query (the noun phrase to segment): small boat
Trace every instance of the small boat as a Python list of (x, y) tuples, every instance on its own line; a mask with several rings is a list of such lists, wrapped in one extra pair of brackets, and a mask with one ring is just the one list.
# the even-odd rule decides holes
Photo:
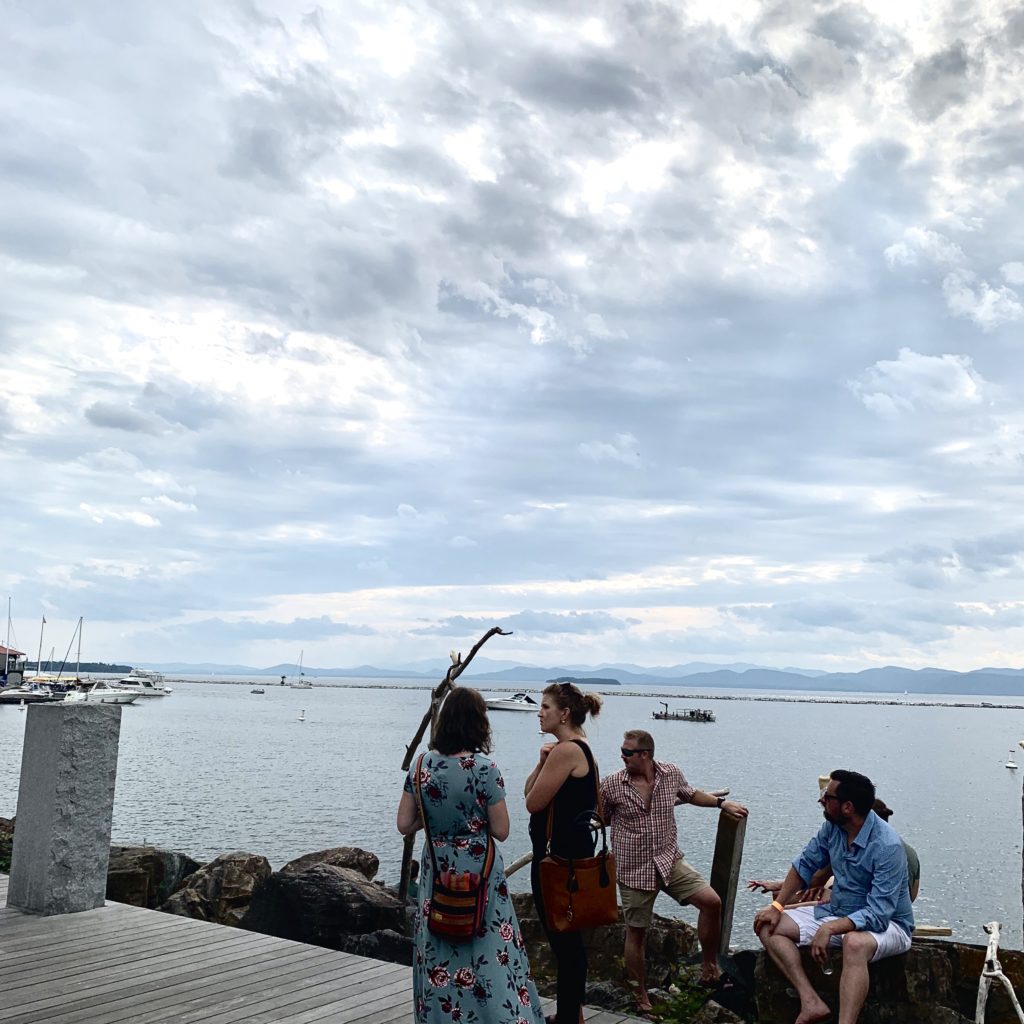
[(300, 657), (298, 667), (298, 672), (299, 678), (288, 683), (290, 688), (299, 689), (312, 689), (313, 687), (311, 683), (305, 680), (302, 667), (304, 651), (300, 651)]
[(510, 697), (494, 697), (485, 699), (485, 706), (490, 710), (523, 711), (536, 713), (539, 708), (538, 703), (526, 693), (517, 693)]
[(157, 672), (133, 668), (129, 675), (109, 684), (113, 688), (134, 693), (142, 697), (163, 697), (169, 695), (173, 692), (171, 688), (164, 686), (164, 676)]
[(37, 685), (23, 684), (19, 686), (10, 686), (0, 689), (0, 704), (14, 704), (21, 705), (29, 703), (41, 703), (59, 701), (63, 697), (52, 693), (47, 689)]
[(80, 702), (124, 705), (133, 703), (139, 698), (139, 694), (113, 688), (102, 681), (97, 681), (93, 683), (84, 684), (69, 692), (64, 698), (64, 702), (75, 703)]
[(667, 702), (660, 702), (665, 710), (653, 712), (653, 718), (659, 720), (682, 721), (705, 723), (712, 723), (716, 721), (715, 713), (709, 709), (686, 709), (669, 711)]
[(1013, 748), (1010, 748), (1007, 761), (1005, 765), (1007, 769), (1015, 770), (1019, 768), (1018, 764), (1014, 761), (1014, 752)]
[(261, 687), (258, 687), (251, 689), (250, 694), (256, 694), (261, 695), (265, 694), (265, 689)]
[(302, 709), (299, 716), (298, 721), (303, 722), (305, 722), (305, 709)]

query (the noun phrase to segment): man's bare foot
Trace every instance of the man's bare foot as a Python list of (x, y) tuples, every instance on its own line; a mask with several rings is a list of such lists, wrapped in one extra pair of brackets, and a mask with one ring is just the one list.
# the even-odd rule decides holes
[(635, 997), (635, 1008), (641, 1013), (647, 1013), (651, 1012), (653, 1008), (648, 996), (645, 992), (642, 996), (638, 994)]
[(716, 962), (703, 963), (700, 979), (701, 984), (706, 985), (714, 985), (721, 979), (721, 971)]
[(832, 1012), (824, 1001), (817, 998), (815, 1002), (808, 1006), (801, 1005), (801, 1011), (794, 1024), (820, 1024), (828, 1019), (832, 1016)]

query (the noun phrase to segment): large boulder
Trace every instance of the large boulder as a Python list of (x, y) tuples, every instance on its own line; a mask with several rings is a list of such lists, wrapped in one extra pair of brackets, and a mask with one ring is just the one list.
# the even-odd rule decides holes
[(406, 906), (390, 891), (371, 882), (358, 870), (317, 862), (303, 871), (275, 872), (254, 894), (250, 907), (240, 922), (241, 927), (271, 935), (335, 949), (343, 948), (344, 936), (359, 935), (386, 930), (401, 932)]
[(237, 927), (248, 910), (254, 894), (272, 874), (272, 868), (265, 857), (249, 853), (235, 852), (219, 856), (184, 879), (180, 888), (158, 908), (163, 912)]
[(361, 935), (338, 935), (335, 948), (369, 958), (393, 962), (411, 966), (413, 961), (413, 947), (411, 938), (389, 929), (385, 929)]
[(367, 880), (373, 880), (379, 868), (379, 859), (375, 854), (355, 847), (345, 847), (329, 848), (322, 851), (306, 854), (289, 862), (280, 871), (289, 874), (300, 873), (315, 864), (327, 864), (335, 867), (348, 868), (358, 871), (365, 876)]
[(199, 862), (184, 854), (148, 846), (111, 846), (108, 866), (106, 899), (154, 910), (177, 889), (184, 878), (200, 867)]

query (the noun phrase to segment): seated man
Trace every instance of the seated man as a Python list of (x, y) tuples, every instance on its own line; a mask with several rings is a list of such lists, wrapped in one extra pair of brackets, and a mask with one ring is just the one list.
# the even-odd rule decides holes
[[(791, 904), (786, 904), (787, 908), (805, 902), (830, 901), (831, 895), (832, 877), (831, 866), (827, 865), (815, 873), (806, 889), (795, 894)], [(915, 901), (919, 893), (921, 873), (919, 856), (914, 848), (901, 837), (908, 863), (908, 886), (911, 902)], [(763, 880), (748, 880), (747, 888), (754, 891), (761, 891), (776, 897), (783, 884), (782, 880), (767, 881)], [(882, 799), (876, 797), (872, 810), (887, 823), (894, 812)]]
[[(909, 950), (914, 923), (909, 891), (907, 859), (900, 836), (873, 811), (875, 788), (868, 778), (853, 771), (837, 770), (830, 774), (828, 785), (819, 800), (823, 807), (825, 822), (792, 865), (775, 900), (754, 915), (754, 932), (795, 989), (802, 1005), (795, 1024), (814, 1024), (830, 1017), (832, 1013), (808, 981), (797, 946), (810, 946), (812, 958), (828, 970), (830, 948), (842, 948), (843, 964), (838, 1024), (856, 1024), (869, 988), (868, 963)], [(813, 874), (829, 863), (835, 880), (829, 903), (786, 909), (783, 905), (809, 884)]]

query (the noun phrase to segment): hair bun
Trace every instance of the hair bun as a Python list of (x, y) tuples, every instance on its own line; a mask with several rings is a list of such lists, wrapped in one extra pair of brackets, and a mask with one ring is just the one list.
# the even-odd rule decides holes
[(582, 695), (587, 711), (591, 717), (596, 717), (600, 712), (603, 705), (603, 699), (597, 693), (587, 692)]

